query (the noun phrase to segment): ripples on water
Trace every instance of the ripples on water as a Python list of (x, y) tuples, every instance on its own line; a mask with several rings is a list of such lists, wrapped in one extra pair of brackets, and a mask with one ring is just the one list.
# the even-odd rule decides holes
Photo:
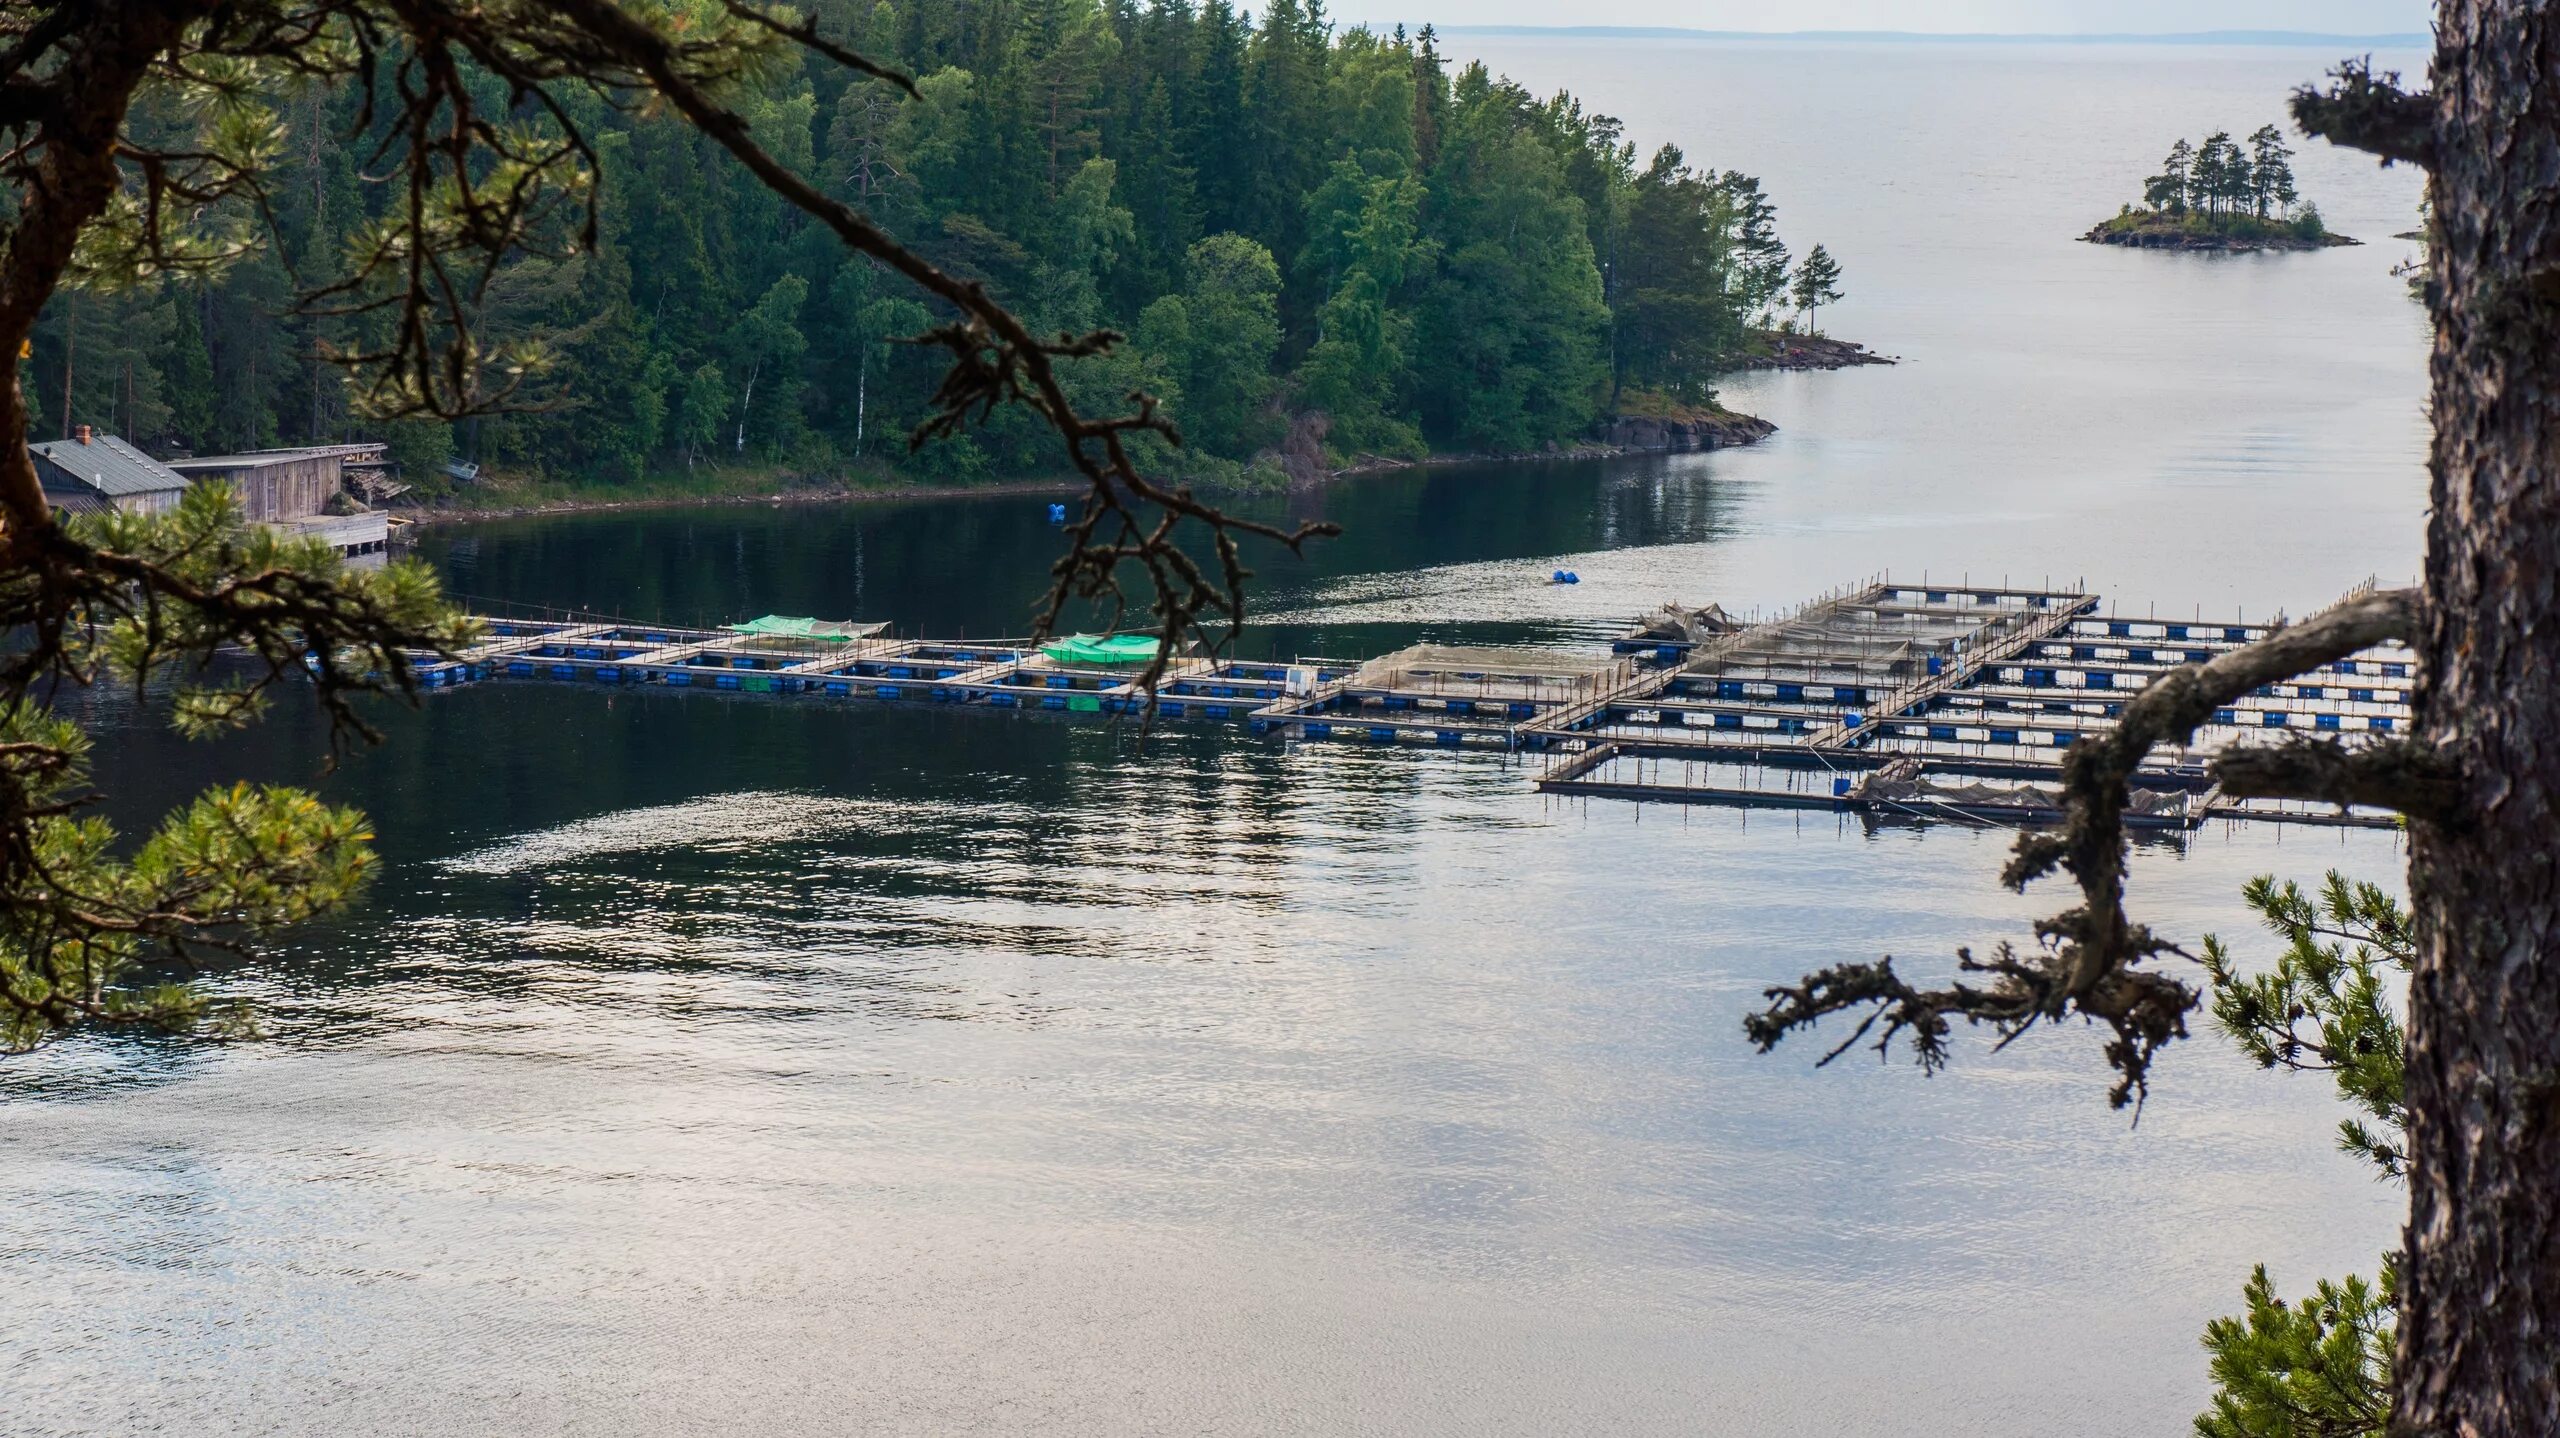
[[(1768, 982), (1883, 951), (1925, 968), (2053, 907), (1999, 890), (2005, 832), (1539, 800), (1503, 759), (1129, 735), (1093, 727), (717, 697), (518, 687), (444, 695), (329, 785), (379, 817), (387, 870), (363, 908), (243, 981), (275, 1032), (243, 1048), (85, 1039), (0, 1068), (0, 1431), (61, 1432), (1967, 1432), (2177, 1431), (2204, 1389), (2194, 1334), (2262, 1258), (2287, 1288), (2373, 1262), (2397, 1200), (2332, 1151), (2322, 1086), (2260, 1076), (2211, 1039), (2180, 1048), (2139, 1131), (2104, 1110), (2094, 1034), (2046, 1034), (1932, 1080), (1856, 1057), (1815, 1075), (1811, 1046), (1752, 1056), (1737, 1025)], [(1835, 164), (1751, 154), (1787, 127), (1734, 119), (1735, 144), (1692, 152), (1759, 171), (1864, 280), (1834, 326), (1914, 357), (1904, 369), (1752, 381), (1746, 399), (1789, 427), (1761, 451), (1602, 466), (1529, 465), (1378, 480), (1274, 504), (1342, 517), (1353, 533), (1309, 564), (1266, 563), (1264, 651), (1368, 654), (1418, 637), (1585, 642), (1663, 596), (1772, 607), (1881, 565), (2083, 569), (2164, 601), (2306, 604), (2414, 553), (2414, 404), (2422, 370), (2378, 245), (2267, 278), (2193, 266), (2156, 272), (2166, 316), (2130, 301), (2120, 261), (2020, 231), (1987, 257), (1946, 251), (1931, 200), (1875, 188), (1866, 164), (1922, 175), (1944, 158), (1901, 131), (1796, 136)], [(1029, 503), (741, 512), (493, 526), (437, 549), (468, 593), (698, 621), (782, 609), (988, 634), (1015, 624), (1053, 536)], [(1496, 57), (1531, 80), (1611, 94), (1641, 138), (1723, 132), (1704, 96), (1904, 92), (1950, 62), (2041, 127), (1977, 184), (1994, 207), (2070, 201), (2040, 224), (2067, 233), (2121, 177), (2040, 171), (2049, 143), (2105, 148), (2134, 111), (2146, 157), (2171, 133), (2249, 122), (2323, 58), (2294, 53), (2110, 56), (1756, 49), (1704, 53), (1556, 48)], [(2134, 888), (2149, 920), (2261, 948), (2234, 896), (2249, 873), (2393, 872), (2391, 837), (2245, 828), (2139, 853)], [(112, 708), (102, 778), (141, 810), (186, 792), (208, 764)], [(293, 719), (215, 756), (259, 777), (307, 776), (317, 733)], [(2247, 304), (2283, 322), (2182, 338), (2179, 305)], [(2329, 369), (2269, 387), (2225, 383), (2273, 354), (2320, 352)], [(2349, 186), (2332, 218), (2365, 234), (2402, 198)], [(1983, 300), (1933, 269), (2003, 264), (2015, 283)], [(2308, 494), (2334, 499), (2284, 536), (2248, 526)], [(2165, 504), (2219, 520), (2182, 530), (2124, 520)], [(2063, 316), (2009, 329), (1980, 312), (2015, 303)], [(2166, 383), (2185, 417), (2119, 413)], [(2097, 119), (2049, 102), (2078, 80)]]

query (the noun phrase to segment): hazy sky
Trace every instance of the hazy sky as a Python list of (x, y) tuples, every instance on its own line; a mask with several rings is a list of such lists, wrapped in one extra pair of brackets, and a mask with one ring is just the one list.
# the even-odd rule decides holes
[(1829, 29), (2015, 33), (2170, 32), (2234, 29), (2281, 29), (2353, 34), (2423, 32), (2433, 9), (2428, 0), (1568, 0), (1333, 0), (1328, 9), (1342, 22), (1432, 21), (1445, 24), (1617, 25), (1776, 31)]

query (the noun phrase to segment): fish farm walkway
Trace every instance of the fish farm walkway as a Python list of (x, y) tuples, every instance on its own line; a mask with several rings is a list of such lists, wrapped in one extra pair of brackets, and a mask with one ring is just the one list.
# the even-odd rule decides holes
[[(2127, 618), (2104, 614), (2098, 595), (2066, 591), (1910, 586), (1886, 579), (1838, 589), (1759, 623), (1666, 605), (1602, 651), (1419, 645), (1365, 662), (1175, 658), (1155, 694), (1157, 720), (1281, 739), (1543, 755), (1534, 786), (1549, 795), (1829, 810), (1978, 823), (2054, 822), (2060, 754), (2077, 738), (2111, 730), (2129, 698), (2160, 674), (2266, 636), (2271, 625)], [(483, 642), (455, 657), (419, 655), (421, 683), (430, 690), (529, 679), (1111, 718), (1145, 710), (1132, 667), (1067, 662), (1033, 645), (888, 638), (873, 625), (808, 637), (652, 625), (488, 617)], [(2213, 786), (2207, 763), (2220, 748), (2303, 735), (2386, 734), (2410, 725), (2414, 656), (2390, 644), (2259, 691), (2215, 715), (2186, 748), (2158, 750), (2138, 776), (2131, 826), (2189, 830), (2217, 817), (2388, 826), (2388, 814), (2225, 798)]]

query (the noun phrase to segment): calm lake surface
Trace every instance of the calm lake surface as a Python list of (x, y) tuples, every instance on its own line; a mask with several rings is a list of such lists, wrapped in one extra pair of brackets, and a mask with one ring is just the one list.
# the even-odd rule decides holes
[[(2326, 1085), (2256, 1073), (2210, 1036), (2174, 1051), (2139, 1130), (2105, 1108), (2095, 1035), (2049, 1033), (1927, 1081), (1906, 1065), (1751, 1054), (1738, 1026), (1766, 984), (1885, 951), (1928, 971), (2063, 904), (1997, 886), (2006, 833), (1540, 800), (1503, 760), (1116, 735), (1037, 721), (525, 686), (441, 696), (326, 785), (377, 816), (387, 871), (366, 904), (250, 984), (274, 1035), (235, 1049), (89, 1039), (0, 1065), (0, 1429), (10, 1433), (2151, 1433), (2181, 1433), (2207, 1388), (2195, 1334), (2263, 1260), (2286, 1291), (2375, 1262), (2400, 1200), (2333, 1149)], [(1867, 572), (2084, 579), (2135, 612), (2306, 610), (2366, 576), (2415, 572), (2423, 501), (2423, 318), (2388, 272), (2415, 220), (2416, 178), (2305, 145), (2301, 185), (2362, 247), (2289, 257), (2164, 257), (2077, 244), (2181, 135), (2253, 129), (2334, 56), (2284, 49), (1503, 42), (1481, 53), (1539, 91), (1569, 85), (1652, 144), (1764, 176), (1794, 245), (1827, 244), (1848, 272), (1825, 328), (1906, 358), (1898, 368), (1746, 379), (1727, 398), (1783, 426), (1752, 451), (1602, 464), (1514, 465), (1365, 480), (1267, 506), (1350, 530), (1308, 561), (1264, 565), (1261, 649), (1363, 655), (1415, 640), (1588, 640), (1663, 597), (1773, 607)], [(1055, 541), (1038, 500), (1011, 498), (838, 509), (726, 510), (511, 523), (437, 534), (427, 549), (463, 594), (700, 622), (774, 611), (878, 618), (930, 632), (1016, 632)], [(2251, 873), (2396, 875), (2392, 838), (2253, 826), (2141, 852), (2134, 891), (2152, 923), (2265, 951), (2236, 895)], [(102, 775), (140, 810), (229, 771), (309, 779), (318, 733), (299, 718), (212, 753), (114, 717)]]

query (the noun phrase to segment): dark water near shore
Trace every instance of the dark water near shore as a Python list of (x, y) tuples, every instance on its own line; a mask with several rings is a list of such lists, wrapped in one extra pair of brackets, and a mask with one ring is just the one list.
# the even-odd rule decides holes
[[(0, 1069), (0, 1432), (2043, 1433), (2182, 1431), (2206, 1387), (2193, 1336), (2260, 1260), (2288, 1290), (2374, 1261), (2398, 1199), (2330, 1148), (2334, 1111), (2317, 1082), (2260, 1076), (2209, 1037), (2176, 1052), (2139, 1130), (2104, 1110), (2094, 1035), (2048, 1034), (1926, 1082), (1904, 1066), (1750, 1055), (1737, 1025), (1764, 985), (1844, 957), (1893, 952), (1912, 965), (2009, 935), (2059, 900), (1997, 887), (2006, 833), (1541, 801), (1504, 761), (1165, 737), (1141, 754), (1110, 731), (1022, 720), (526, 686), (443, 695), (327, 784), (377, 816), (387, 872), (365, 906), (250, 983), (275, 1037), (236, 1049), (82, 1040)], [(1537, 90), (1566, 84), (1700, 160), (1764, 175), (1791, 239), (1839, 254), (1852, 297), (1824, 320), (1906, 365), (1738, 382), (1727, 398), (1783, 426), (1766, 446), (1714, 456), (1430, 471), (1263, 504), (1350, 531), (1307, 560), (1262, 560), (1260, 649), (1362, 655), (1411, 641), (1592, 639), (1661, 597), (1771, 607), (1868, 571), (2083, 578), (2138, 610), (2308, 608), (2367, 575), (2413, 571), (2423, 499), (2422, 320), (2389, 276), (2415, 182), (2307, 150), (2302, 185), (2364, 249), (2218, 260), (2075, 245), (2180, 133), (2253, 128), (2329, 56), (2281, 50), (1629, 45), (1571, 41), (1486, 49)], [(1055, 542), (1037, 499), (719, 511), (497, 523), (430, 541), (456, 590), (486, 600), (710, 622), (778, 609), (980, 635), (1016, 630)], [(2258, 827), (2142, 852), (2134, 881), (2147, 918), (2174, 933), (2247, 933), (2235, 890), (2252, 872), (2393, 874), (2392, 839)], [(210, 755), (118, 718), (103, 777), (138, 801), (169, 802), (222, 766), (308, 778), (318, 735), (299, 717)]]

